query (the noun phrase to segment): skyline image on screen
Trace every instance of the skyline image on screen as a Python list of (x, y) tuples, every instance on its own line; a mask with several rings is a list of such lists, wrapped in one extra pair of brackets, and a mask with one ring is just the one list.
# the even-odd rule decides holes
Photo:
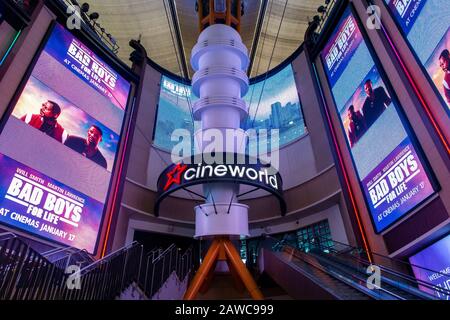
[[(267, 79), (251, 85), (247, 94), (244, 99), (249, 107), (249, 116), (241, 122), (241, 128), (245, 130), (250, 129), (268, 129), (278, 129), (280, 140), (279, 145), (283, 146), (304, 135), (306, 131), (297, 89), (291, 64), (287, 66)], [(190, 86), (182, 84), (163, 75), (162, 77), (154, 142), (155, 146), (169, 152), (178, 143), (170, 140), (172, 132), (176, 129), (185, 129), (194, 132), (199, 129), (200, 121), (193, 123), (191, 113), (192, 103), (198, 99), (192, 92)], [(269, 135), (267, 143), (272, 139)], [(252, 140), (248, 148), (252, 147)]]

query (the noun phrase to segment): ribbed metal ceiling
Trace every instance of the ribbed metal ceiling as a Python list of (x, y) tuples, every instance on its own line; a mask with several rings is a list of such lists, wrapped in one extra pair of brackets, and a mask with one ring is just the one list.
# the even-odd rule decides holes
[[(163, 67), (176, 74), (181, 75), (186, 72), (192, 78), (192, 70), (189, 62), (191, 49), (196, 42), (198, 35), (198, 17), (195, 8), (195, 0), (90, 0), (90, 12), (97, 12), (101, 15), (97, 21), (103, 28), (115, 38), (120, 47), (118, 55), (125, 62), (130, 65), (129, 56), (132, 50), (128, 45), (129, 40), (140, 38), (151, 59)], [(317, 14), (317, 9), (325, 0), (246, 0), (245, 5), (245, 13), (242, 20), (242, 38), (253, 58), (250, 73), (251, 77), (261, 74), (277, 66), (293, 53), (303, 41), (305, 32), (313, 16)], [(186, 66), (183, 72), (183, 62)]]

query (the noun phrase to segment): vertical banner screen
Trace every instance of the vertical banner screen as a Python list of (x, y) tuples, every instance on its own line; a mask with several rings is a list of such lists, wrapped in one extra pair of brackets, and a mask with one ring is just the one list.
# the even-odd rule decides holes
[[(177, 129), (184, 129), (194, 133), (199, 127), (199, 121), (193, 121), (193, 117), (191, 113), (192, 104), (198, 99), (192, 92), (191, 86), (183, 84), (168, 77), (163, 75), (161, 79), (161, 86), (158, 107), (157, 119), (155, 132), (154, 143), (157, 147), (165, 150), (171, 152), (173, 148), (180, 141), (174, 141), (171, 139), (173, 132)], [(190, 145), (194, 145), (193, 140)]]
[(349, 7), (345, 12), (336, 29), (321, 54), (324, 67), (347, 140), (374, 224), (376, 232), (380, 232), (387, 228), (432, 194), (434, 190), (415, 147), (405, 126), (398, 105), (379, 70), (365, 41), (356, 20)]
[(80, 41), (57, 23), (50, 35), (14, 105), (10, 116), (3, 124), (0, 139), (0, 223), (8, 225), (47, 239), (94, 253), (96, 246), (121, 134), (131, 84), (119, 75)]
[(447, 110), (450, 110), (450, 56), (449, 52), (450, 48), (450, 8), (448, 0), (385, 0), (388, 8), (406, 37), (418, 59), (423, 66), (445, 102)]

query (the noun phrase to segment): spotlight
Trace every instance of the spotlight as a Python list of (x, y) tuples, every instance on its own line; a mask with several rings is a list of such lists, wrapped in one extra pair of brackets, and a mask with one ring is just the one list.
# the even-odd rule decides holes
[(321, 6), (318, 7), (317, 12), (322, 13), (322, 14), (326, 13), (326, 7), (325, 7), (321, 5)]
[(92, 21), (93, 20), (97, 20), (99, 18), (99, 14), (96, 12), (92, 13), (89, 15), (89, 17)]
[(88, 3), (83, 3), (81, 7), (81, 11), (85, 13), (87, 13), (89, 11), (90, 7)]

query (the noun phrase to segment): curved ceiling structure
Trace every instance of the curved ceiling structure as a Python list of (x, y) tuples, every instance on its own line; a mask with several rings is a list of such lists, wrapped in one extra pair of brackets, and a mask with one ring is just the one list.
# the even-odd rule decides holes
[[(128, 43), (130, 39), (140, 39), (150, 58), (159, 65), (173, 73), (188, 78), (192, 78), (193, 72), (190, 66), (190, 54), (199, 34), (198, 17), (195, 7), (196, 0), (97, 0), (89, 2), (90, 6), (89, 13), (98, 12), (100, 17), (95, 21), (116, 39), (119, 49), (118, 55), (120, 59), (130, 65), (129, 56), (132, 50)], [(274, 68), (281, 63), (288, 57), (302, 44), (309, 21), (318, 14), (317, 8), (324, 4), (325, 0), (245, 0), (244, 5), (244, 13), (241, 30), (243, 41), (249, 50), (251, 61), (249, 73), (250, 77), (254, 77)], [(331, 1), (330, 6), (335, 2)]]

